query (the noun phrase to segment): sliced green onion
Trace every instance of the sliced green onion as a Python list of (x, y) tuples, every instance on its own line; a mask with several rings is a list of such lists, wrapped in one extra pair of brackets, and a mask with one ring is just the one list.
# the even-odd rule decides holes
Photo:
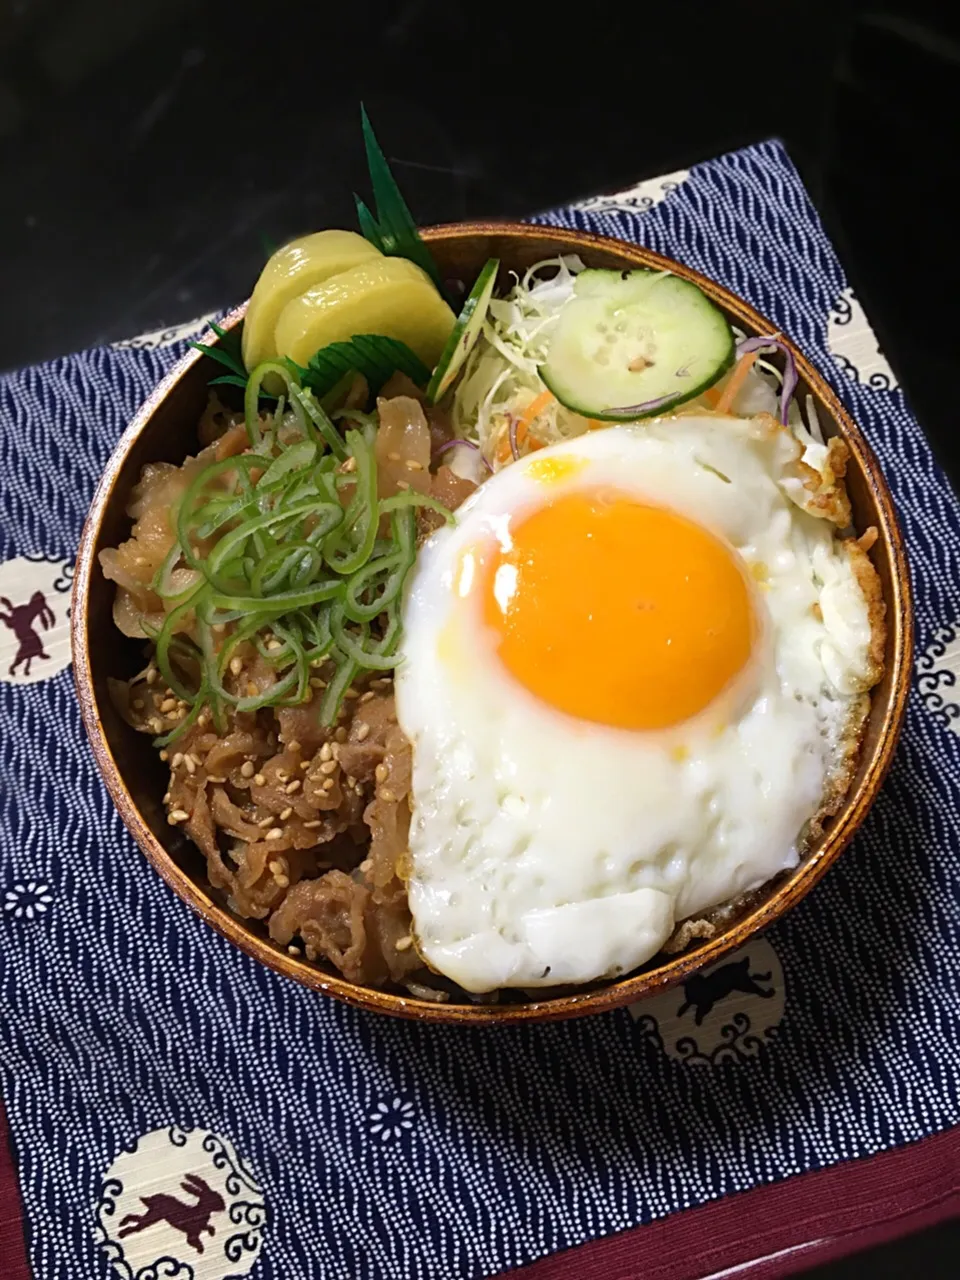
[(343, 523), (324, 542), (324, 556), (330, 568), (343, 575), (350, 575), (365, 564), (371, 554), (376, 537), (378, 524), (377, 480), (375, 456), (371, 447), (360, 432), (351, 430), (347, 434), (347, 444), (356, 463), (356, 470), (337, 479), (355, 483), (355, 492), (347, 509)]
[(360, 670), (358, 664), (343, 655), (338, 655), (339, 662), (333, 679), (329, 682), (320, 706), (319, 713), (320, 723), (325, 726), (331, 725), (336, 719), (345, 694)]
[(331, 613), (331, 630), (334, 643), (338, 649), (360, 667), (378, 670), (388, 670), (394, 667), (398, 660), (394, 650), (399, 637), (400, 629), (399, 618), (391, 614), (386, 634), (380, 639), (371, 641), (369, 624), (360, 623), (359, 635), (348, 630), (342, 602), (337, 603)]
[[(334, 723), (346, 690), (362, 671), (387, 671), (396, 665), (401, 631), (400, 598), (416, 555), (416, 507), (427, 507), (452, 520), (446, 508), (427, 495), (408, 490), (382, 502), (377, 499), (376, 419), (348, 410), (343, 419), (351, 424), (343, 438), (311, 392), (302, 390), (297, 369), (280, 360), (265, 362), (252, 372), (247, 388), (248, 430), (258, 446), (251, 452), (211, 463), (191, 480), (175, 514), (176, 539), (153, 582), (171, 608), (156, 636), (156, 661), (170, 689), (191, 707), (185, 724), (195, 724), (200, 707), (208, 706), (219, 733), (227, 728), (226, 708), (242, 712), (303, 703), (311, 697), (310, 668), (334, 664), (318, 712), (324, 724)], [(267, 688), (253, 695), (231, 690), (227, 676), (234, 654), (244, 644), (251, 645), (277, 676)], [(264, 434), (259, 417), (259, 383), (274, 373), (285, 384), (297, 425), (282, 432), (283, 399)], [(184, 564), (199, 580), (182, 591), (173, 589), (173, 574)], [(387, 517), (389, 535), (378, 532)]]
[(381, 515), (408, 507), (424, 507), (435, 511), (442, 515), (447, 523), (454, 524), (455, 520), (454, 514), (446, 507), (437, 500), (430, 496), (411, 489), (399, 493), (381, 501), (380, 506)]
[(299, 380), (290, 365), (280, 360), (267, 360), (258, 365), (249, 375), (244, 398), (244, 414), (248, 437), (253, 448), (259, 447), (262, 437), (259, 414), (259, 403), (262, 384), (266, 377), (274, 375), (282, 381), (286, 388), (286, 398), (293, 404), (294, 390), (299, 388)]
[(276, 618), (291, 610), (300, 609), (332, 599), (343, 592), (343, 583), (339, 580), (330, 580), (308, 588), (280, 593), (268, 597), (227, 595), (214, 591), (210, 598), (214, 607), (229, 610), (238, 610), (248, 615), (258, 614), (267, 619)]
[(300, 441), (283, 450), (269, 466), (258, 482), (258, 490), (265, 491), (277, 487), (288, 479), (291, 472), (310, 468), (316, 460), (317, 446), (313, 441)]
[(315, 427), (320, 436), (329, 447), (332, 453), (342, 461), (347, 457), (347, 448), (333, 423), (309, 388), (304, 389), (297, 387), (291, 389), (291, 395), (294, 402), (299, 405), (305, 416)]

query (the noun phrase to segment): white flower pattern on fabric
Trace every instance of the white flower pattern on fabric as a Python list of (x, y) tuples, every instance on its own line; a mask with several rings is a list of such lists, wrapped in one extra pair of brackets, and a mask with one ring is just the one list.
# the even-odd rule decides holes
[(4, 899), (4, 910), (13, 914), (14, 918), (32, 920), (39, 914), (45, 913), (53, 902), (53, 898), (47, 885), (37, 881), (30, 881), (25, 883), (15, 883), (11, 889), (6, 891)]
[(385, 1144), (400, 1139), (406, 1131), (412, 1130), (414, 1110), (413, 1104), (395, 1096), (390, 1103), (380, 1101), (369, 1117), (371, 1135)]

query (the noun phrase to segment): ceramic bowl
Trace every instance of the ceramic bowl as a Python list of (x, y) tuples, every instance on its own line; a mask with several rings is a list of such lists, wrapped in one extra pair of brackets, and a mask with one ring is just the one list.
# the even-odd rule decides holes
[[(885, 597), (888, 623), (885, 676), (873, 695), (859, 766), (845, 803), (795, 869), (778, 877), (752, 896), (714, 937), (674, 956), (660, 956), (631, 976), (529, 1003), (471, 1004), (426, 1002), (395, 992), (366, 988), (290, 954), (270, 940), (263, 925), (235, 917), (207, 882), (201, 855), (178, 829), (167, 825), (162, 801), (167, 774), (150, 742), (127, 726), (114, 710), (107, 692), (107, 677), (132, 674), (142, 663), (142, 646), (123, 637), (112, 624), (113, 587), (99, 571), (98, 553), (128, 537), (127, 499), (144, 463), (161, 460), (177, 463), (196, 450), (195, 430), (216, 365), (196, 350), (185, 356), (141, 407), (109, 461), (86, 521), (78, 558), (72, 606), (72, 640), (75, 679), (84, 721), (101, 774), (122, 818), (146, 856), (175, 892), (215, 929), (247, 953), (290, 979), (364, 1009), (432, 1022), (479, 1024), (545, 1021), (599, 1012), (628, 1004), (669, 987), (742, 945), (797, 904), (835, 862), (865, 817), (890, 766), (905, 711), (912, 645), (912, 621), (904, 547), (888, 488), (873, 452), (831, 389), (799, 351), (792, 348), (797, 364), (800, 396), (812, 395), (825, 434), (843, 437), (851, 452), (847, 481), (857, 530), (874, 525), (880, 534), (872, 552)], [(517, 224), (460, 224), (430, 229), (424, 233), (446, 277), (473, 280), (488, 257), (498, 256), (504, 270), (522, 271), (539, 260), (565, 252), (578, 253), (588, 266), (608, 268), (647, 267), (667, 269), (698, 284), (747, 335), (774, 333), (775, 328), (743, 301), (698, 273), (635, 245), (570, 231)], [(223, 323), (228, 330), (242, 323), (245, 308), (240, 306)]]

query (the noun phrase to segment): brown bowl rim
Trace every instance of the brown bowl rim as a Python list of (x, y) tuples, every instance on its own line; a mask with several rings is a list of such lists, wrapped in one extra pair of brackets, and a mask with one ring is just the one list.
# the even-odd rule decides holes
[[(213, 928), (249, 956), (294, 981), (361, 1009), (424, 1022), (473, 1025), (552, 1021), (617, 1009), (680, 983), (693, 972), (714, 963), (778, 920), (813, 888), (846, 848), (875, 798), (892, 763), (908, 700), (913, 633), (910, 585), (904, 541), (890, 492), (873, 451), (829, 384), (795, 346), (749, 304), (699, 272), (647, 248), (611, 237), (533, 223), (487, 221), (438, 225), (422, 231), (426, 240), (509, 235), (553, 241), (567, 253), (581, 247), (616, 251), (639, 265), (669, 270), (693, 282), (740, 321), (747, 332), (780, 334), (796, 361), (799, 373), (839, 426), (867, 480), (881, 519), (879, 532), (891, 556), (891, 599), (886, 600), (888, 626), (892, 634), (891, 697), (873, 752), (858, 786), (847, 798), (823, 842), (768, 899), (713, 938), (651, 970), (575, 994), (518, 1005), (453, 1005), (429, 1002), (351, 983), (280, 951), (215, 902), (179, 868), (148, 827), (127, 788), (102, 729), (92, 679), (88, 639), (87, 606), (97, 536), (117, 478), (132, 447), (169, 391), (202, 357), (193, 349), (180, 359), (141, 406), (112, 453), (96, 491), (82, 531), (72, 596), (71, 636), (74, 677), (82, 716), (99, 770), (122, 819), (153, 866), (171, 888)], [(232, 328), (245, 314), (246, 302), (229, 313), (222, 326)]]

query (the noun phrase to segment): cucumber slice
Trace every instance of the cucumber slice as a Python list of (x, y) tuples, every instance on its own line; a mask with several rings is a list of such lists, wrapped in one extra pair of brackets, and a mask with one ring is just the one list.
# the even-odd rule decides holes
[(466, 358), (478, 339), (496, 283), (500, 260), (490, 258), (483, 268), (464, 304), (427, 388), (427, 398), (431, 404), (436, 404), (453, 383)]
[(693, 284), (674, 275), (645, 269), (617, 271), (590, 269), (578, 274), (572, 299), (561, 310), (545, 363), (538, 369), (542, 380), (564, 406), (584, 416), (607, 421), (629, 421), (662, 413), (702, 393), (732, 366), (735, 350), (734, 336), (725, 315)]

